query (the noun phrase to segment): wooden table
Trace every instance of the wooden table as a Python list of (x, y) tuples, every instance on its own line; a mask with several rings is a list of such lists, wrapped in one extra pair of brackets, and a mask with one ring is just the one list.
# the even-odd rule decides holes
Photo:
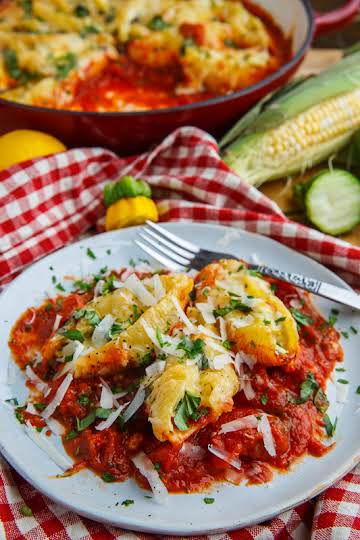
[[(297, 206), (292, 195), (293, 184), (305, 181), (313, 176), (315, 171), (312, 171), (304, 176), (295, 178), (291, 181), (285, 180), (274, 181), (264, 185), (260, 188), (263, 193), (275, 201), (286, 214), (290, 218), (296, 221), (305, 222), (304, 216)], [(300, 74), (307, 75), (317, 73), (340, 60), (342, 56), (341, 50), (333, 49), (314, 49), (309, 52), (307, 59), (300, 70)], [(343, 239), (356, 245), (360, 246), (360, 224), (352, 233), (342, 236)]]

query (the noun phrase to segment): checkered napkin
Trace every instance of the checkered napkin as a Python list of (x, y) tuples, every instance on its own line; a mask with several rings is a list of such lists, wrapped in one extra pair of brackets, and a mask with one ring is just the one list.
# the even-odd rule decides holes
[[(214, 223), (230, 226), (229, 236), (238, 228), (266, 235), (310, 256), (333, 269), (355, 287), (360, 288), (360, 249), (291, 221), (285, 217), (277, 205), (233, 174), (219, 158), (216, 142), (207, 134), (197, 129), (188, 127), (177, 130), (152, 151), (136, 158), (122, 159), (103, 149), (76, 149), (52, 156), (22, 163), (0, 173), (0, 278), (3, 285), (9, 281), (26, 266), (45, 255), (73, 241), (97, 223), (99, 229), (105, 210), (102, 201), (103, 184), (125, 174), (140, 176), (148, 181), (153, 187), (162, 221), (193, 221)], [(53, 540), (74, 539), (151, 539), (155, 536), (136, 534), (97, 524), (80, 517), (53, 503), (31, 487), (0, 458), (0, 537), (12, 540), (24, 538), (34, 540), (49, 538)], [(289, 539), (306, 540), (311, 538), (315, 540), (360, 540), (360, 466), (335, 486), (329, 489), (315, 501), (305, 503), (264, 524), (211, 538), (229, 540), (284, 540)], [(24, 516), (20, 510), (25, 504), (33, 510), (33, 516)]]

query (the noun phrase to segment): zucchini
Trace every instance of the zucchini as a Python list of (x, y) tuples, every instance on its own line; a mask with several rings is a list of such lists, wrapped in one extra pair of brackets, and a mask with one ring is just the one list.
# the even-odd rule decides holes
[(360, 223), (360, 180), (349, 172), (339, 169), (323, 171), (303, 186), (304, 205), (307, 218), (313, 224), (322, 232), (336, 236), (351, 231), (354, 227)]

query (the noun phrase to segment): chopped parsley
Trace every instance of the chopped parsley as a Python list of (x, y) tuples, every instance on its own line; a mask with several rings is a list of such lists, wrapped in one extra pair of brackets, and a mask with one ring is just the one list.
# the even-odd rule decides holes
[(334, 326), (337, 322), (338, 318), (333, 314), (329, 317), (327, 324), (330, 326)]
[(234, 41), (232, 39), (226, 38), (224, 40), (224, 45), (231, 48), (239, 49), (239, 45)]
[(56, 78), (59, 80), (65, 79), (72, 69), (76, 68), (77, 62), (77, 58), (75, 54), (71, 52), (65, 54), (56, 58), (55, 60)]
[(275, 320), (275, 323), (278, 324), (281, 322), (284, 322), (286, 319), (285, 315), (284, 317), (281, 317)]
[(229, 313), (236, 310), (236, 311), (240, 311), (244, 313), (249, 313), (252, 311), (251, 307), (247, 305), (236, 299), (231, 299), (229, 304), (227, 306), (213, 310), (213, 313), (214, 317), (223, 317)]
[(70, 441), (74, 439), (79, 436), (79, 433), (75, 430), (71, 430), (70, 433), (69, 431), (65, 437), (66, 442), (67, 441)]
[(80, 290), (84, 292), (87, 292), (91, 290), (92, 286), (92, 284), (84, 280), (76, 280), (74, 283), (75, 288)]
[(349, 381), (345, 379), (344, 379), (340, 378), (342, 379), (337, 379), (337, 382), (341, 384), (345, 384), (343, 385), (349, 384)]
[(108, 334), (110, 340), (114, 338), (116, 335), (120, 334), (123, 330), (124, 329), (122, 325), (118, 323), (113, 323), (113, 324)]
[(353, 326), (351, 326), (350, 329), (352, 332), (352, 333), (356, 335), (357, 333), (358, 335), (358, 330)]
[(313, 320), (310, 316), (305, 314), (301, 312), (295, 308), (290, 308), (291, 313), (293, 317), (298, 324), (302, 326), (309, 326), (314, 324)]
[(349, 339), (349, 333), (345, 331), (341, 331), (342, 336), (346, 339)]
[(82, 419), (76, 418), (77, 430), (79, 433), (87, 428), (95, 421), (96, 417), (96, 413), (95, 411), (91, 411), (87, 416)]
[(56, 289), (57, 289), (62, 292), (65, 292), (65, 289), (61, 283), (57, 283), (56, 285)]
[(329, 416), (326, 414), (323, 418), (323, 419), (325, 426), (326, 433), (328, 437), (333, 437), (336, 431), (337, 424), (338, 420), (337, 416), (333, 424)]
[(106, 252), (107, 255), (111, 255), (112, 251), (111, 253), (111, 249), (107, 249)]
[(103, 419), (107, 419), (110, 415), (112, 411), (110, 410), (112, 409), (106, 409), (101, 407), (97, 407), (95, 413), (97, 418)]
[(73, 316), (75, 320), (78, 320), (83, 317), (88, 321), (91, 326), (95, 327), (99, 324), (101, 320), (99, 316), (95, 310), (93, 309), (79, 309), (75, 311)]
[(82, 18), (86, 17), (90, 15), (90, 11), (85, 5), (79, 4), (74, 8), (74, 13), (76, 17)]
[(170, 343), (166, 341), (164, 341), (163, 336), (159, 327), (157, 327), (156, 330), (156, 337), (160, 347), (164, 347), (169, 345)]
[(155, 462), (157, 463), (154, 463), (154, 468), (156, 471), (160, 471), (161, 469), (161, 464), (159, 462)]
[(273, 283), (271, 283), (270, 286), (271, 293), (272, 292), (275, 294), (277, 290), (278, 286), (277, 284)]
[(234, 343), (233, 342), (229, 340), (224, 340), (222, 344), (225, 349), (230, 350), (231, 350)]
[(202, 500), (204, 500), (204, 503), (208, 505), (208, 504), (212, 504), (216, 501), (215, 500), (214, 498), (206, 497)]
[(359, 394), (360, 396), (360, 386), (358, 386), (356, 390), (356, 394)]
[(319, 389), (319, 385), (317, 381), (315, 380), (314, 375), (310, 372), (308, 372), (306, 380), (301, 383), (300, 388), (300, 403), (304, 403), (309, 400), (313, 398), (314, 392)]
[(121, 505), (127, 507), (133, 504), (134, 504), (134, 500), (129, 499), (125, 499), (127, 500), (122, 501)]
[(87, 248), (87, 249), (86, 253), (88, 257), (94, 260), (96, 260), (96, 256), (91, 248)]
[(92, 24), (85, 26), (81, 31), (80, 33), (81, 37), (85, 37), (90, 34), (96, 34), (100, 33), (100, 29), (96, 26)]
[(265, 406), (267, 404), (268, 400), (268, 396), (266, 394), (262, 394), (260, 398), (260, 400), (261, 404)]
[(344, 372), (347, 370), (344, 368), (336, 368), (335, 371), (338, 372)]
[(58, 281), (57, 280), (56, 276), (53, 275), (51, 279), (53, 284), (54, 284)]
[(85, 339), (84, 336), (81, 331), (80, 331), (76, 329), (73, 329), (69, 330), (63, 330), (59, 333), (63, 336), (70, 340), (75, 341), (75, 340), (80, 342), (83, 343)]
[(89, 404), (90, 400), (90, 399), (86, 394), (82, 394), (78, 396), (77, 400), (79, 404), (83, 406), (87, 406)]
[(147, 352), (142, 358), (140, 362), (140, 363), (142, 367), (146, 367), (152, 363), (153, 359), (153, 352)]
[(161, 31), (171, 26), (170, 24), (165, 21), (164, 20), (161, 15), (155, 15), (150, 21), (148, 24), (148, 28), (151, 30), (156, 31)]
[(34, 407), (37, 411), (41, 412), (42, 411), (46, 408), (46, 403), (40, 402), (36, 403), (34, 403)]
[(29, 506), (25, 505), (23, 505), (20, 509), (21, 514), (22, 514), (27, 517), (29, 517), (33, 516), (33, 512)]
[(36, 78), (35, 74), (29, 72), (20, 68), (18, 62), (18, 58), (15, 50), (7, 48), (2, 51), (2, 53), (5, 67), (10, 77), (15, 80), (21, 84), (26, 84), (30, 80)]
[(209, 287), (205, 287), (202, 291), (203, 296), (208, 297), (210, 290), (210, 288)]
[(32, 15), (32, 0), (21, 0), (21, 6), (23, 10), (26, 17), (27, 18), (31, 17)]
[(188, 392), (185, 392), (184, 398), (180, 401), (176, 409), (176, 413), (174, 418), (174, 422), (178, 429), (182, 431), (186, 431), (189, 427), (187, 423), (189, 419), (196, 421), (202, 416), (208, 413), (208, 409), (203, 409), (199, 411), (200, 404), (201, 398), (193, 395)]
[(339, 311), (338, 309), (333, 309), (335, 308), (331, 309), (331, 313), (336, 316), (338, 316), (340, 312)]
[(101, 477), (104, 482), (109, 483), (114, 482), (116, 480), (114, 476), (111, 473), (105, 472)]
[(314, 404), (319, 412), (325, 414), (329, 407), (329, 402), (325, 393), (322, 389), (318, 389), (318, 390), (315, 395), (314, 400)]

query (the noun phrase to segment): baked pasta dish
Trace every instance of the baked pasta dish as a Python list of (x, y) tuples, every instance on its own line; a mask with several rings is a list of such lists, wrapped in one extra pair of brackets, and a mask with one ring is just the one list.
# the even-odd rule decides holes
[[(26, 375), (29, 397), (24, 405), (10, 399), (17, 418), (29, 436), (69, 474), (88, 467), (108, 483), (134, 478), (141, 487), (152, 490), (156, 498), (163, 498), (169, 492), (201, 492), (220, 482), (259, 484), (270, 482), (275, 471), (287, 472), (303, 455), (322, 456), (331, 448), (326, 439), (332, 436), (335, 429), (326, 413), (329, 404), (325, 393), (326, 383), (337, 362), (344, 358), (338, 332), (315, 308), (309, 295), (288, 284), (260, 277), (239, 260), (223, 260), (206, 266), (195, 277), (181, 273), (155, 272), (145, 263), (118, 271), (102, 268), (98, 274), (73, 282), (73, 292), (48, 299), (40, 306), (27, 309), (13, 327), (9, 343), (14, 359)], [(50, 448), (52, 438), (61, 436), (68, 458)], [(56, 289), (65, 289), (60, 282)]]
[(2, 98), (26, 104), (61, 109), (84, 111), (133, 111), (172, 107), (229, 93), (252, 85), (275, 71), (290, 58), (291, 45), (268, 14), (244, 0), (71, 0), (0, 0), (0, 90)]

